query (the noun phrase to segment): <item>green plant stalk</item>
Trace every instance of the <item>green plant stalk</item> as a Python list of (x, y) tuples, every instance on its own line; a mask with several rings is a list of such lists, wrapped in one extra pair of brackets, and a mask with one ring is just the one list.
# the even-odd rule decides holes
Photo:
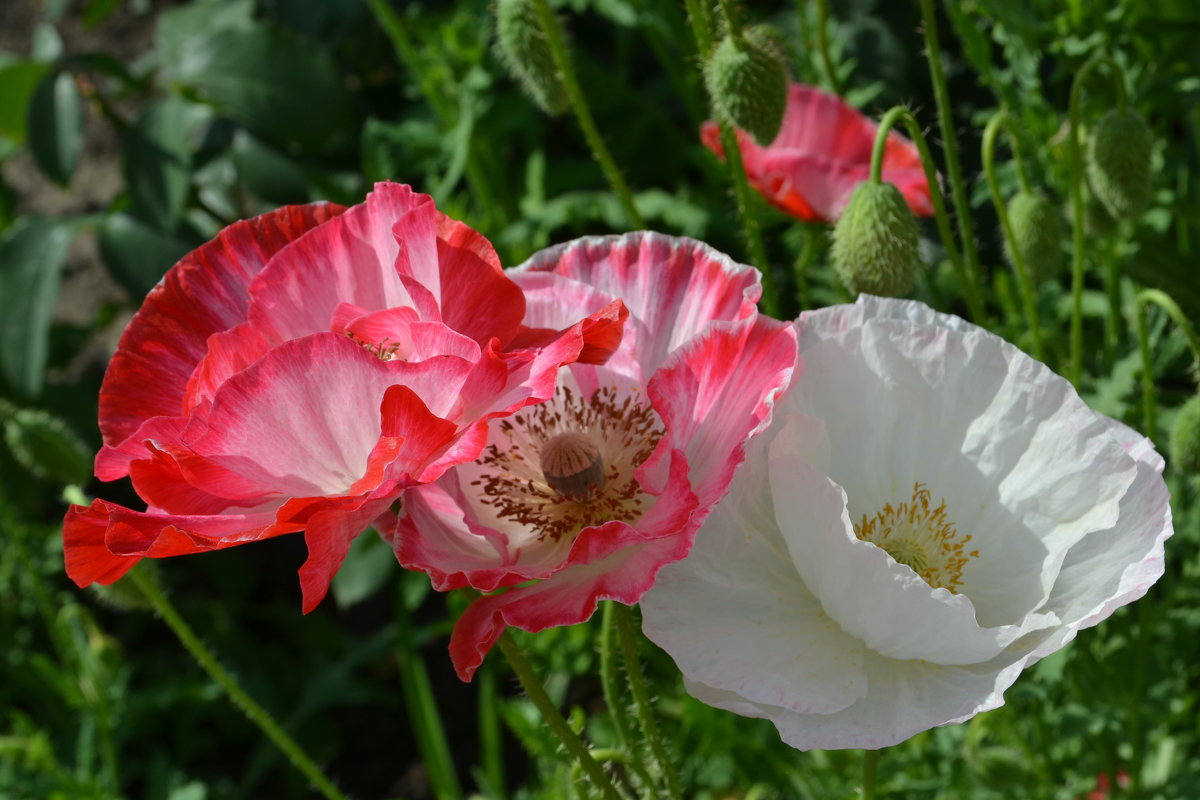
[(1156, 289), (1143, 289), (1137, 295), (1136, 299), (1139, 304), (1152, 303), (1162, 308), (1179, 328), (1183, 332), (1197, 364), (1200, 365), (1200, 337), (1189, 318), (1172, 298), (1163, 291)]
[[(994, 159), (995, 140), (1002, 127), (1008, 130), (1013, 147), (1014, 156), (1017, 152), (1016, 135), (1012, 128), (1012, 117), (1004, 110), (993, 115), (985, 128), (981, 148), (981, 156), (983, 168), (1003, 234), (1008, 242), (1020, 291), (1024, 315), (1032, 337), (1033, 355), (1037, 360), (1045, 362), (1045, 353), (1036, 306), (1035, 292), (1024, 259), (1007, 214), (1007, 208), (1001, 193), (995, 170)], [(1023, 167), (1018, 166), (1019, 174), (1024, 174)]]
[(638, 758), (618, 748), (596, 748), (591, 751), (594, 758), (601, 763), (616, 763), (628, 768), (638, 776), (647, 790), (654, 786), (654, 782), (647, 770)]
[[(827, 33), (828, 11), (828, 0), (817, 0), (818, 19), (817, 24), (818, 47), (830, 86), (835, 94), (842, 96), (844, 92), (831, 56)], [(804, 14), (802, 5), (799, 13)]]
[[(1115, 61), (1108, 57), (1098, 56), (1087, 61), (1076, 75), (1070, 93), (1068, 116), (1068, 142), (1070, 174), (1070, 199), (1072, 210), (1072, 232), (1073, 250), (1072, 273), (1072, 301), (1070, 327), (1070, 354), (1068, 378), (1077, 388), (1081, 382), (1083, 366), (1082, 299), (1085, 267), (1084, 250), (1084, 220), (1082, 146), (1080, 142), (1079, 106), (1084, 81), (1098, 65), (1107, 65), (1112, 70), (1118, 103), (1118, 110), (1124, 110), (1126, 103), (1123, 71)], [(1116, 324), (1116, 320), (1110, 320), (1110, 324)]]
[(568, 52), (562, 27), (558, 19), (545, 0), (534, 0), (535, 9), (556, 66), (560, 73), (570, 104), (594, 158), (600, 166), (634, 229), (645, 229), (645, 223), (635, 205), (631, 191), (610, 153), (596, 126), (586, 99), (579, 84)]
[(614, 619), (614, 602), (605, 600), (603, 604), (599, 659), (600, 661), (600, 674), (606, 705), (613, 719), (621, 746), (627, 746), (633, 739), (631, 733), (626, 705), (621, 693), (615, 644), (616, 633)]
[(876, 796), (877, 774), (877, 770), (880, 752), (879, 750), (864, 750), (862, 786), (861, 800), (873, 800)]
[(567, 751), (572, 755), (607, 800), (621, 800), (621, 796), (612, 781), (593, 757), (578, 735), (574, 732), (551, 700), (517, 644), (513, 640), (510, 634), (506, 632), (498, 640), (498, 646), (514, 671), (523, 689), (539, 710), (546, 722), (558, 737)]
[(726, 23), (726, 28), (729, 34), (735, 41), (740, 43), (743, 38), (743, 29), (740, 20), (733, 2), (733, 0), (717, 0)]
[(439, 799), (457, 800), (463, 796), (425, 662), (411, 632), (409, 611), (404, 602), (402, 587), (397, 592), (396, 612), (397, 622), (397, 640), (396, 661), (403, 695), (413, 733), (434, 793)]
[(200, 666), (218, 685), (232, 702), (281, 750), (293, 766), (305, 776), (321, 794), (330, 800), (348, 800), (264, 708), (258, 704), (220, 664), (174, 607), (152, 577), (138, 570), (132, 570), (128, 575), (147, 598), (155, 612), (160, 616)]
[(682, 792), (677, 772), (669, 758), (658, 730), (637, 650), (636, 632), (631, 609), (623, 604), (615, 604), (615, 615), (626, 666), (626, 672), (644, 736), (661, 773), (666, 779), (668, 796), (676, 800), (681, 800)]
[(481, 666), (477, 676), (479, 690), (478, 705), (478, 719), (480, 742), (480, 754), (481, 766), (496, 800), (504, 800), (507, 796), (505, 771), (500, 718), (497, 709), (501, 701), (497, 691), (495, 674), (492, 661), (485, 661)]
[(896, 106), (889, 110), (880, 121), (872, 152), (870, 179), (877, 183), (882, 181), (882, 163), (888, 134), (898, 121), (903, 121), (918, 151), (926, 177), (935, 211), (935, 220), (944, 249), (964, 293), (969, 315), (973, 320), (982, 324), (985, 313), (985, 309), (979, 287), (971, 280), (955, 242), (931, 150), (917, 121), (909, 109), (902, 106)]
[(1136, 327), (1141, 363), (1143, 434), (1153, 440), (1157, 431), (1155, 385), (1153, 359), (1150, 346), (1145, 304), (1139, 295), (1135, 309)]
[(701, 60), (707, 56), (713, 45), (711, 29), (706, 8), (700, 0), (684, 0), (689, 21)]
[[(440, 126), (444, 129), (450, 127), (457, 110), (444, 98), (430, 78), (428, 71), (420, 68), (415, 50), (404, 24), (387, 0), (365, 0), (379, 25), (391, 43), (399, 61), (410, 74), (437, 117)], [(490, 217), (493, 209), (501, 207), (484, 170), (478, 161), (477, 148), (471, 147), (468, 151), (465, 170), (470, 187), (483, 214)]]
[[(1122, 339), (1120, 277), (1118, 245), (1116, 237), (1110, 236), (1105, 243), (1104, 254), (1104, 285), (1108, 306), (1108, 323), (1105, 327), (1104, 350), (1106, 366), (1111, 370)], [(1124, 230), (1126, 226), (1126, 221), (1121, 221), (1119, 229)]]
[(778, 316), (778, 300), (774, 277), (767, 259), (765, 248), (758, 222), (753, 213), (753, 194), (748, 182), (733, 126), (725, 122), (719, 122), (727, 168), (734, 188), (735, 199), (749, 253), (750, 263), (760, 271), (763, 289), (761, 304), (763, 312), (772, 316)]
[[(926, 53), (938, 111), (938, 116), (951, 191), (966, 263), (968, 279), (973, 291), (977, 293), (982, 283), (982, 271), (972, 225), (968, 194), (965, 187), (955, 136), (953, 115), (937, 37), (936, 17), (932, 0), (920, 0), (926, 45)], [(976, 320), (982, 325), (983, 319), (981, 314)]]
[(818, 225), (810, 223), (803, 223), (803, 228), (805, 239), (795, 263), (794, 270), (796, 282), (797, 302), (799, 311), (804, 311), (809, 309), (808, 284), (808, 270), (818, 250), (818, 241), (823, 232)]

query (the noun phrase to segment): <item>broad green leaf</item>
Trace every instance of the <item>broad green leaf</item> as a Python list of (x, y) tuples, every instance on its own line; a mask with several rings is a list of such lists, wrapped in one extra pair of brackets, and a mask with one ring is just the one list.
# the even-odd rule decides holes
[(32, 58), (36, 61), (50, 64), (57, 61), (63, 53), (63, 41), (56, 28), (49, 23), (41, 22), (34, 29), (32, 38), (31, 51)]
[(164, 63), (173, 64), (191, 43), (226, 28), (244, 28), (253, 25), (254, 4), (249, 0), (197, 0), (163, 12), (158, 18), (155, 34), (157, 51)]
[(60, 419), (40, 409), (20, 409), (3, 419), (5, 442), (16, 461), (38, 477), (69, 485), (82, 485), (88, 481), (92, 472), (92, 454), (79, 437)]
[(0, 315), (0, 340), (5, 344), (0, 350), (0, 373), (12, 388), (28, 397), (35, 397), (41, 393), (48, 354), (48, 342), (51, 317), (58, 294), (61, 270), (74, 234), (72, 226), (48, 219), (27, 217), (12, 227), (0, 241), (0, 297), (5, 298), (6, 312)]
[(398, 566), (395, 556), (389, 546), (372, 530), (366, 530), (355, 539), (342, 565), (334, 577), (331, 586), (332, 593), (339, 608), (347, 608), (373, 595), (390, 578), (394, 578)]
[(0, 134), (22, 145), (26, 141), (28, 108), (35, 89), (50, 69), (45, 64), (29, 61), (20, 61), (0, 68)]
[(83, 12), (82, 20), (84, 27), (90, 29), (95, 27), (108, 18), (121, 4), (121, 0), (89, 0)]
[(191, 152), (189, 148), (189, 133), (197, 119), (198, 108), (175, 95), (148, 103), (123, 140), (123, 166), (135, 213), (162, 231), (173, 231), (182, 212), (188, 192), (191, 173)]
[(232, 156), (241, 182), (258, 197), (269, 202), (282, 204), (306, 202), (309, 198), (308, 182), (301, 166), (243, 129), (235, 134), (232, 149)]
[(170, 267), (192, 248), (187, 242), (158, 231), (127, 213), (116, 213), (106, 218), (100, 227), (98, 234), (100, 250), (111, 275), (135, 297), (142, 297), (152, 289)]
[(351, 116), (351, 100), (339, 70), (328, 53), (315, 43), (283, 29), (261, 24), (246, 29), (228, 28), (188, 41), (179, 53), (163, 54), (172, 60), (172, 70), (176, 81), (193, 89), (251, 129), (276, 142), (291, 143), (310, 149), (326, 146), (346, 128)]
[(68, 72), (45, 76), (37, 88), (28, 107), (28, 137), (30, 146), (39, 168), (52, 179), (65, 186), (73, 173), (82, 151), (84, 132), (84, 111), (83, 102), (73, 76)]

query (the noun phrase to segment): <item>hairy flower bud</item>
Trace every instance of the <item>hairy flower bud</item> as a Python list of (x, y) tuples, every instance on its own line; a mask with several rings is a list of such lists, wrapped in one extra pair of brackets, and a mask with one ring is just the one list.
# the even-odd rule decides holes
[(889, 296), (900, 296), (910, 291), (920, 266), (918, 250), (918, 234), (915, 220), (902, 194), (894, 184), (865, 181), (856, 188), (833, 231), (831, 259), (838, 276), (852, 292)]
[(1151, 166), (1153, 139), (1151, 132), (1142, 117), (1133, 110), (1111, 110), (1103, 116), (1093, 130), (1087, 149), (1087, 167), (1089, 182), (1096, 195), (1112, 215), (1119, 219), (1139, 216), (1149, 205), (1153, 189)]
[(568, 97), (532, 0), (496, 0), (494, 7), (497, 37), (496, 49), (502, 62), (531, 98), (547, 113), (553, 116), (563, 113), (568, 104)]
[[(1037, 282), (1054, 274), (1060, 262), (1061, 254), (1062, 228), (1058, 211), (1048, 198), (1039, 191), (1019, 191), (1010, 200), (1006, 209), (1015, 243), (1032, 280)], [(1005, 255), (1010, 264), (1014, 264), (1013, 244), (1005, 236), (1004, 245)]]
[(715, 48), (705, 66), (705, 80), (718, 117), (746, 131), (761, 145), (768, 145), (778, 135), (787, 103), (788, 82), (786, 68), (768, 34), (759, 28), (749, 28), (740, 37), (726, 36)]
[(1172, 466), (1184, 473), (1195, 476), (1200, 476), (1200, 394), (1191, 398), (1177, 413), (1171, 433), (1169, 444), (1169, 452)]

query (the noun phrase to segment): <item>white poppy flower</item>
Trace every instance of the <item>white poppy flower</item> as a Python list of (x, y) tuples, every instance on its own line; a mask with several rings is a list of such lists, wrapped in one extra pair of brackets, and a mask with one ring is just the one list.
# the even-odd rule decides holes
[(797, 323), (804, 374), (777, 406), (772, 426), (753, 443), (727, 497), (712, 511), (687, 559), (665, 567), (642, 602), (645, 633), (676, 659), (690, 693), (710, 705), (773, 721), (785, 742), (798, 748), (884, 748), (937, 725), (960, 722), (1003, 703), (1003, 693), (1025, 668), (1144, 593), (1163, 573), (1163, 542), (1173, 533), (1168, 492), (1160, 474), (1164, 464), (1145, 437), (1087, 407), (1067, 382), (1004, 340), (959, 318), (937, 313), (920, 303), (862, 296), (856, 304), (804, 313)]

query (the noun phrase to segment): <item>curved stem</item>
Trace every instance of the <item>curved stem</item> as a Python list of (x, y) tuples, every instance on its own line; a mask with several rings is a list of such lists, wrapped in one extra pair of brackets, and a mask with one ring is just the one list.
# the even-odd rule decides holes
[(552, 701), (525, 658), (520, 648), (513, 640), (510, 634), (506, 632), (498, 640), (499, 647), (517, 676), (523, 689), (538, 709), (545, 721), (558, 737), (566, 749), (578, 762), (607, 800), (621, 800), (621, 796), (609, 777), (593, 757), (578, 735), (573, 731)]
[(827, 33), (828, 7), (828, 0), (817, 0), (818, 19), (817, 24), (819, 50), (829, 83), (835, 94), (843, 96), (843, 89), (830, 53)]
[(877, 770), (880, 752), (879, 750), (864, 750), (862, 789), (861, 800), (874, 800), (876, 794), (877, 774)]
[(778, 299), (776, 295), (774, 275), (771, 271), (758, 222), (753, 213), (753, 194), (748, 183), (740, 150), (733, 127), (725, 122), (720, 122), (720, 128), (723, 148), (725, 152), (727, 166), (734, 188), (735, 199), (749, 252), (749, 261), (760, 271), (763, 289), (761, 303), (763, 312), (772, 316), (778, 316)]
[(1157, 430), (1155, 389), (1153, 359), (1150, 347), (1145, 305), (1139, 297), (1136, 307), (1136, 332), (1138, 340), (1141, 362), (1143, 430), (1144, 435), (1153, 439)]
[(600, 166), (634, 229), (643, 229), (645, 224), (635, 205), (631, 191), (610, 153), (596, 126), (588, 104), (576, 77), (560, 22), (545, 0), (534, 0), (534, 6), (556, 66), (560, 73), (564, 87), (577, 120), (595, 159)]
[(879, 125), (872, 154), (871, 174), (873, 180), (881, 180), (883, 155), (887, 136), (897, 122), (903, 121), (918, 151), (926, 176), (935, 210), (935, 220), (944, 249), (963, 291), (971, 318), (977, 322), (982, 322), (985, 312), (984, 304), (977, 285), (971, 279), (967, 272), (951, 231), (948, 213), (930, 148), (918, 122), (909, 109), (898, 105), (889, 110), (882, 119)]
[(630, 608), (622, 604), (615, 604), (614, 612), (626, 664), (626, 671), (644, 736), (666, 782), (669, 796), (675, 800), (681, 800), (682, 794), (678, 776), (667, 754), (656, 725), (650, 699), (637, 650), (636, 633)]
[(1170, 317), (1185, 335), (1196, 362), (1200, 365), (1200, 337), (1189, 318), (1172, 298), (1163, 291), (1156, 289), (1144, 289), (1137, 294), (1136, 299), (1139, 304), (1152, 303), (1162, 308)]
[(128, 575), (143, 593), (155, 611), (159, 615), (205, 672), (217, 683), (230, 699), (284, 754), (295, 768), (305, 775), (328, 800), (348, 800), (331, 781), (287, 734), (266, 710), (261, 707), (219, 663), (213, 654), (205, 646), (167, 598), (151, 575), (144, 571), (132, 570)]
[[(978, 292), (982, 279), (982, 273), (972, 225), (968, 197), (962, 175), (955, 135), (953, 115), (937, 37), (936, 17), (932, 0), (920, 0), (926, 44), (926, 54), (935, 95), (939, 121), (951, 190), (968, 271), (967, 275), (973, 292)], [(982, 315), (976, 320), (982, 323)]]
[(1016, 137), (1012, 129), (1012, 117), (1005, 111), (998, 111), (989, 121), (984, 132), (981, 148), (981, 157), (983, 168), (1003, 234), (1008, 242), (1021, 295), (1024, 314), (1032, 337), (1033, 355), (1039, 361), (1046, 361), (1036, 306), (1035, 294), (1023, 253), (1017, 241), (1007, 213), (1007, 208), (1001, 193), (994, 166), (994, 150), (996, 137), (1002, 127), (1006, 127), (1016, 153)]
[(1112, 59), (1104, 56), (1096, 56), (1086, 62), (1076, 75), (1070, 93), (1068, 117), (1068, 144), (1070, 167), (1070, 198), (1072, 209), (1072, 229), (1073, 251), (1072, 274), (1072, 304), (1070, 328), (1070, 359), (1068, 377), (1077, 388), (1082, 376), (1083, 346), (1082, 323), (1082, 300), (1085, 264), (1084, 255), (1084, 222), (1082, 148), (1080, 141), (1079, 106), (1084, 82), (1094, 69), (1101, 65), (1108, 66), (1112, 72), (1119, 110), (1125, 110), (1126, 100), (1124, 73), (1119, 64)]

